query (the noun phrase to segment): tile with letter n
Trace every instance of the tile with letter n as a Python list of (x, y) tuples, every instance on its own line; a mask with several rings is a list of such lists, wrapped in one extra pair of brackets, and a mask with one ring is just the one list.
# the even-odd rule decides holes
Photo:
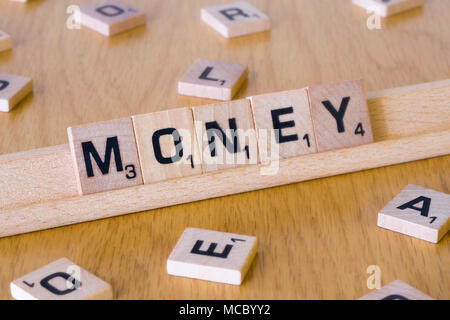
[(373, 137), (367, 103), (363, 87), (362, 80), (356, 80), (354, 81), (345, 81), (337, 84), (316, 86), (308, 88), (310, 103), (311, 113), (317, 145), (318, 152), (322, 152), (337, 149), (356, 146), (366, 144), (373, 142)]
[(182, 95), (194, 96), (204, 98), (226, 101), (231, 100), (245, 81), (247, 79), (248, 71), (246, 66), (239, 64), (202, 59), (198, 59), (194, 64), (182, 78), (178, 84), (178, 93)]
[(11, 296), (17, 300), (109, 300), (113, 298), (112, 286), (65, 258), (62, 258), (46, 266), (32, 272), (10, 283)]
[(378, 213), (378, 226), (427, 241), (436, 243), (450, 230), (450, 195), (429, 189), (414, 185), (409, 185), (384, 208)]
[(270, 30), (271, 26), (271, 19), (265, 14), (247, 2), (241, 1), (239, 2), (230, 3), (208, 7), (201, 10), (201, 16), (202, 20), (226, 38), (231, 38), (250, 34)]
[(132, 117), (135, 131), (136, 139), (141, 165), (144, 184), (176, 178), (200, 174), (202, 174), (200, 153), (195, 135), (192, 110), (189, 108), (176, 109), (135, 116)]
[(145, 24), (146, 20), (146, 14), (143, 12), (123, 2), (115, 0), (108, 0), (82, 7), (79, 17), (80, 21), (78, 21), (80, 24), (96, 31), (105, 36), (111, 36), (134, 28), (141, 25)]
[(69, 143), (74, 160), (78, 184), (78, 188), (80, 195), (90, 194), (105, 191), (129, 187), (143, 184), (135, 137), (131, 118), (122, 119), (96, 123), (68, 128)]
[(21, 76), (5, 74), (0, 74), (0, 112), (8, 112), (12, 110), (20, 101), (33, 91), (33, 83), (30, 78)]
[(362, 297), (358, 300), (433, 300), (432, 298), (409, 285), (402, 281), (397, 280), (385, 286)]
[(384, 17), (387, 17), (393, 15), (415, 8), (419, 7), (424, 5), (424, 0), (353, 0), (353, 3), (369, 11)]
[(202, 152), (202, 165), (204, 173), (219, 170), (259, 163), (257, 140), (252, 118), (250, 103), (247, 99), (243, 99), (235, 101), (197, 107), (193, 107), (193, 111), (196, 130), (196, 136), (198, 141), (199, 147)]
[(236, 285), (241, 284), (257, 252), (257, 239), (254, 237), (200, 229), (194, 228), (187, 228), (182, 235), (167, 261), (167, 272), (171, 275), (197, 279)]
[(0, 30), (0, 52), (2, 52), (8, 50), (12, 48), (12, 40), (10, 36), (6, 33), (5, 32)]

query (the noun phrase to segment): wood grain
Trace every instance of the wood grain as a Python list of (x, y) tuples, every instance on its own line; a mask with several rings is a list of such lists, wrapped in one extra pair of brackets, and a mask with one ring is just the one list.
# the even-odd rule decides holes
[[(327, 298), (356, 299), (368, 293), (366, 268), (374, 263), (381, 267), (383, 284), (399, 279), (437, 299), (450, 298), (450, 279), (448, 267), (450, 256), (449, 235), (435, 245), (376, 228), (377, 212), (410, 183), (449, 193), (450, 156), (333, 177), (163, 209), (24, 235), (0, 239), (2, 273), (0, 277), (0, 298), (9, 298), (9, 282), (65, 255), (111, 284), (116, 298), (172, 299), (177, 298)], [(382, 30), (371, 31), (366, 28), (367, 14), (349, 1), (253, 0), (253, 4), (271, 17), (273, 24), (271, 31), (227, 41), (200, 21), (200, 8), (222, 1), (194, 0), (126, 1), (148, 14), (147, 25), (111, 38), (105, 38), (89, 30), (70, 30), (65, 27), (65, 9), (73, 2), (64, 0), (36, 0), (26, 5), (2, 1), (0, 8), (4, 14), (1, 28), (14, 38), (15, 49), (0, 54), (0, 65), (3, 73), (26, 74), (34, 80), (35, 92), (10, 113), (0, 115), (0, 153), (6, 154), (67, 143), (66, 127), (179, 107), (206, 104), (205, 100), (177, 95), (177, 82), (195, 59), (202, 57), (222, 61), (232, 61), (250, 66), (249, 79), (236, 98), (363, 77), (368, 92), (450, 78), (450, 50), (444, 37), (450, 25), (446, 12), (450, 11), (450, 2), (437, 0), (426, 1), (425, 6), (384, 20)], [(237, 287), (169, 277), (165, 270), (165, 262), (186, 226), (257, 236), (260, 243), (257, 256), (242, 286)], [(438, 149), (441, 136), (433, 136), (433, 131), (449, 128), (448, 102), (437, 99), (432, 111), (428, 104), (406, 94), (398, 94), (398, 105), (419, 107), (422, 113), (399, 114), (395, 105), (378, 113), (381, 100), (369, 100), (369, 112), (379, 125), (372, 125), (376, 141), (407, 137), (417, 132), (432, 135), (425, 143)], [(6, 181), (0, 181), (1, 192), (14, 192), (5, 187)], [(439, 124), (433, 121), (435, 112), (441, 113)], [(43, 172), (42, 188), (50, 187)], [(90, 4), (91, 0), (79, 0), (79, 6)], [(75, 190), (58, 190), (59, 194), (69, 194)], [(78, 212), (66, 212), (76, 218)], [(23, 215), (34, 215), (24, 210)]]

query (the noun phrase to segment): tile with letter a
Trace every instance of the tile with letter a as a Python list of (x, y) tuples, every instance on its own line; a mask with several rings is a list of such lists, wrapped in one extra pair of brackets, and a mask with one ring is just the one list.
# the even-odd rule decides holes
[(427, 241), (436, 243), (450, 230), (450, 195), (414, 185), (409, 185), (384, 208), (378, 213), (378, 226)]
[(317, 152), (316, 142), (310, 112), (308, 96), (306, 89), (296, 90), (267, 94), (250, 97), (251, 103), (258, 141), (259, 152), (262, 164), (267, 161), (298, 156)]
[(124, 188), (143, 184), (135, 137), (131, 118), (122, 119), (96, 123), (68, 128), (69, 143), (75, 164), (79, 194), (83, 195), (116, 189)]
[(65, 258), (62, 258), (46, 266), (32, 272), (10, 283), (11, 296), (17, 300), (109, 300), (113, 298), (112, 286)]
[(144, 183), (146, 184), (186, 176), (202, 174), (200, 153), (195, 135), (192, 111), (190, 108), (182, 108), (141, 115), (133, 116), (133, 121)]
[(221, 62), (203, 59), (199, 59), (195, 63), (188, 71), (178, 83), (178, 93), (182, 95), (194, 96), (204, 98), (227, 101), (231, 100), (245, 81), (247, 79), (248, 71), (247, 67), (240, 64)]
[(316, 86), (308, 88), (311, 111), (318, 152), (356, 146), (366, 144), (373, 142), (373, 137), (367, 103), (363, 87), (362, 80), (356, 80), (354, 81), (345, 81), (337, 84)]
[(385, 17), (393, 15), (415, 8), (419, 7), (424, 5), (424, 0), (353, 0), (353, 3), (369, 11), (379, 15)]
[(203, 8), (201, 11), (201, 16), (202, 20), (226, 38), (231, 38), (250, 34), (270, 30), (271, 26), (271, 19), (265, 14), (247, 2), (240, 1), (242, 2), (237, 2)]
[(254, 237), (227, 233), (193, 228), (187, 228), (182, 235), (167, 261), (167, 272), (171, 275), (236, 285), (241, 284), (257, 252), (257, 239)]
[(194, 107), (193, 111), (196, 130), (196, 136), (198, 141), (199, 147), (202, 152), (202, 165), (204, 173), (219, 170), (232, 168), (259, 163), (257, 140), (252, 118), (250, 103), (247, 99), (243, 99), (234, 101), (198, 107)]
[(5, 74), (0, 74), (0, 112), (8, 112), (10, 111), (33, 90), (33, 83), (30, 78), (21, 76)]
[(0, 52), (2, 52), (8, 50), (12, 48), (12, 40), (10, 36), (6, 33), (0, 30)]
[(79, 16), (80, 24), (96, 31), (105, 36), (111, 36), (134, 28), (141, 25), (145, 24), (146, 20), (146, 14), (143, 12), (123, 2), (115, 0), (108, 0), (86, 6), (81, 8), (81, 12)]
[(397, 280), (385, 286), (380, 289), (370, 293), (360, 298), (359, 300), (433, 300), (432, 298), (416, 289), (405, 283), (403, 281)]

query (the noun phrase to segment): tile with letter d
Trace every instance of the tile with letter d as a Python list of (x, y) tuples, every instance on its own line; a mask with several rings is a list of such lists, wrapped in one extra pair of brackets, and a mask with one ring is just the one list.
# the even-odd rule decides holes
[(369, 11), (384, 17), (390, 16), (396, 14), (415, 8), (419, 7), (424, 5), (424, 0), (353, 0), (353, 3)]
[(11, 296), (17, 300), (109, 300), (113, 298), (112, 286), (65, 258), (62, 258), (46, 266), (32, 272), (10, 283)]
[(0, 112), (8, 112), (12, 110), (20, 101), (33, 91), (33, 83), (30, 78), (21, 76), (5, 74), (0, 74)]
[(10, 36), (6, 33), (5, 32), (0, 30), (0, 52), (2, 52), (8, 50), (12, 48), (12, 40)]
[(192, 111), (190, 108), (182, 108), (142, 115), (132, 116), (144, 183), (146, 184), (186, 176), (202, 174), (200, 153), (195, 135)]
[(414, 288), (402, 281), (398, 280), (383, 287), (360, 298), (359, 300), (433, 300), (432, 298), (425, 294)]
[(68, 128), (69, 143), (74, 160), (78, 184), (78, 188), (80, 195), (90, 194), (105, 191), (129, 187), (143, 184), (135, 137), (131, 118), (121, 119), (78, 126)]
[(317, 145), (318, 152), (356, 146), (366, 144), (373, 142), (373, 137), (367, 103), (363, 87), (362, 80), (356, 80), (354, 81), (345, 81), (337, 84), (316, 86), (308, 88), (310, 103), (311, 113)]
[(378, 213), (378, 226), (427, 241), (436, 243), (450, 230), (450, 195), (414, 185), (409, 185), (384, 208)]
[(236, 285), (241, 284), (257, 252), (257, 239), (254, 237), (227, 233), (193, 228), (187, 228), (182, 235), (167, 261), (167, 272), (171, 275), (197, 279)]

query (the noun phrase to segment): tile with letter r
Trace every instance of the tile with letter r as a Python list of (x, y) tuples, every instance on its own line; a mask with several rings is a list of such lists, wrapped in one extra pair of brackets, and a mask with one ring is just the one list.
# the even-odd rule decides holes
[(265, 14), (247, 2), (241, 1), (230, 3), (202, 8), (201, 13), (201, 17), (203, 21), (226, 38), (231, 38), (250, 34), (270, 30), (271, 26), (271, 19)]
[(78, 126), (68, 128), (69, 143), (75, 165), (79, 194), (83, 195), (134, 186), (143, 184), (140, 164), (138, 156), (135, 137), (131, 118), (121, 119)]
[(231, 100), (248, 77), (248, 68), (244, 65), (232, 63), (222, 62), (204, 59), (199, 59), (194, 64), (182, 78), (178, 84), (178, 93), (182, 95), (194, 96), (204, 98), (227, 101)]
[(117, 34), (134, 28), (141, 25), (145, 24), (146, 20), (146, 14), (143, 12), (123, 2), (115, 0), (107, 0), (92, 4), (81, 8), (78, 22), (82, 25), (94, 30), (105, 36), (112, 36)]
[(194, 123), (191, 108), (176, 109), (135, 116), (132, 117), (134, 126), (139, 156), (141, 165), (144, 184), (187, 176), (197, 175), (202, 173), (201, 159), (194, 128)]
[(33, 91), (33, 84), (32, 79), (26, 77), (14, 75), (6, 74), (0, 74), (0, 112), (9, 112), (21, 101), (29, 94)]
[(109, 300), (113, 298), (112, 286), (65, 258), (62, 258), (52, 263), (11, 282), (10, 287), (12, 297), (18, 300)]
[(366, 97), (361, 79), (353, 81), (345, 81), (337, 84), (308, 87), (308, 91), (310, 102), (311, 113), (317, 145), (318, 152), (356, 146), (366, 144), (373, 142), (373, 137)]
[(353, 0), (353, 3), (373, 13), (377, 14), (381, 16), (386, 17), (393, 15), (415, 8), (419, 7), (424, 5), (424, 0)]
[(187, 228), (182, 235), (167, 261), (167, 272), (171, 275), (197, 279), (236, 285), (241, 284), (257, 252), (257, 239), (254, 237), (194, 228)]
[(0, 52), (2, 52), (8, 50), (12, 48), (12, 40), (10, 36), (5, 32), (0, 30)]
[(414, 185), (409, 185), (384, 208), (378, 213), (378, 226), (384, 228), (414, 237), (431, 242), (436, 243), (450, 230), (450, 195), (429, 189)]
[(357, 300), (433, 300), (432, 298), (425, 294), (414, 288), (402, 281), (398, 280), (385, 286), (362, 297)]

